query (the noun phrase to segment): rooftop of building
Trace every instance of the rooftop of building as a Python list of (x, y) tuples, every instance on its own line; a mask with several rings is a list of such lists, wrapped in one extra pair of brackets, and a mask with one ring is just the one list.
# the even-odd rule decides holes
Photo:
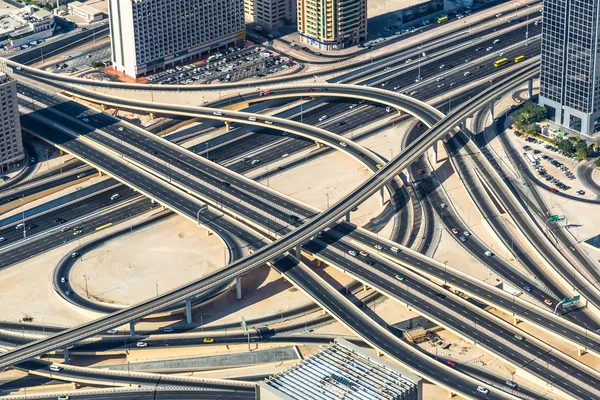
[(265, 390), (282, 398), (304, 400), (319, 398), (324, 400), (351, 399), (391, 400), (401, 398), (406, 392), (416, 390), (421, 379), (393, 364), (373, 355), (366, 350), (358, 347), (343, 339), (337, 338), (334, 343), (313, 356), (308, 358), (289, 370), (270, 377), (264, 381), (259, 382), (260, 390)]
[(83, 3), (79, 1), (74, 1), (70, 3), (69, 2), (68, 6), (74, 9), (77, 9), (85, 13), (94, 15), (103, 13), (103, 11), (93, 6), (86, 3)]
[(13, 13), (0, 15), (0, 34), (15, 31), (29, 26), (30, 23), (35, 23), (46, 19), (52, 16), (52, 13), (44, 9), (30, 9), (30, 11), (24, 8), (20, 8)]

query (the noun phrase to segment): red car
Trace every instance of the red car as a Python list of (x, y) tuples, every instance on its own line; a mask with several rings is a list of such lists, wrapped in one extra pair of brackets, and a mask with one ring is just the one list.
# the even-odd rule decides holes
[(271, 94), (270, 90), (265, 90), (267, 91), (261, 91), (260, 94), (261, 97), (264, 96), (270, 95)]
[(451, 229), (454, 234), (459, 234), (459, 233), (458, 229), (454, 228)]
[(312, 88), (308, 88), (307, 87), (306, 92), (312, 92), (315, 90)]
[(421, 128), (422, 126), (423, 128), (423, 123), (419, 122), (417, 125), (417, 127)]
[(445, 363), (448, 365), (452, 367), (456, 367), (457, 365), (457, 363), (451, 360), (449, 360)]
[(553, 187), (549, 188), (549, 190), (553, 193), (558, 193), (558, 190), (555, 188), (551, 188)]
[(418, 169), (418, 173), (420, 174), (424, 174), (425, 171), (422, 169)]

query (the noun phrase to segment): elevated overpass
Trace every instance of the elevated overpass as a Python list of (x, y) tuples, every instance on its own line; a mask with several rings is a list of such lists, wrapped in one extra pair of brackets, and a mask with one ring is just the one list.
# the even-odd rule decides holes
[(471, 102), (458, 107), (450, 114), (440, 121), (391, 161), (343, 199), (326, 211), (316, 216), (305, 224), (281, 239), (232, 264), (216, 273), (150, 300), (101, 318), (83, 326), (73, 328), (50, 337), (25, 346), (0, 356), (0, 367), (8, 366), (42, 354), (57, 348), (62, 348), (87, 337), (140, 318), (203, 292), (206, 288), (224, 283), (233, 276), (238, 276), (253, 269), (303, 243), (325, 228), (334, 223), (373, 194), (400, 172), (438, 140), (449, 132), (461, 121), (480, 107), (507, 90), (537, 74), (537, 66), (533, 65), (508, 76), (473, 98)]

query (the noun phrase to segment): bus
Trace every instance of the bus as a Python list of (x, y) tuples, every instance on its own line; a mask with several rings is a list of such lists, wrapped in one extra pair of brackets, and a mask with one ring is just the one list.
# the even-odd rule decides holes
[(494, 67), (499, 67), (508, 63), (508, 59), (507, 58), (503, 58), (494, 62)]
[(530, 164), (534, 166), (538, 164), (538, 160), (529, 153), (524, 153), (524, 156)]
[(517, 57), (514, 60), (515, 63), (518, 63), (524, 60), (525, 58), (525, 56), (521, 55)]
[(437, 19), (437, 23), (440, 24), (444, 23), (448, 21), (448, 16), (442, 16)]

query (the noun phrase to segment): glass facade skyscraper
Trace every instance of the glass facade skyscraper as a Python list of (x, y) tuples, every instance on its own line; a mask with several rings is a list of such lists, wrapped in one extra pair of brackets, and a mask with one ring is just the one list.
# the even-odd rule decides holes
[(542, 33), (540, 92), (539, 103), (548, 108), (550, 118), (556, 123), (579, 133), (593, 135), (600, 132), (600, 63), (598, 38), (599, 8), (600, 0), (545, 0)]

